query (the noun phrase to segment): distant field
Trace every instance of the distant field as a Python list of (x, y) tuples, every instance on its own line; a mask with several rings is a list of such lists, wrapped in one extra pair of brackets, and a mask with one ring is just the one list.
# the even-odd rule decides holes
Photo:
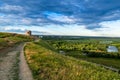
[(36, 42), (27, 43), (27, 45), (25, 47), (25, 53), (26, 59), (33, 73), (35, 80), (120, 80), (120, 75), (114, 72), (107, 70), (102, 67), (100, 67), (94, 64), (87, 62), (83, 60), (79, 60), (71, 57), (66, 56), (56, 53), (56, 51), (49, 45), (45, 42), (41, 40), (42, 41)]
[[(120, 40), (119, 38), (113, 38), (99, 39), (101, 38), (97, 39), (99, 38), (93, 39), (89, 39), (85, 38), (87, 39), (82, 40), (84, 39), (74, 40), (46, 40), (49, 44), (53, 46), (58, 52), (62, 50), (63, 51), (64, 51), (66, 56), (69, 56), (82, 60), (80, 59), (85, 60), (99, 64), (100, 64), (112, 67), (119, 69), (120, 69)], [(112, 45), (117, 47), (119, 51), (119, 52), (113, 53), (108, 53), (107, 51), (107, 47), (110, 45)]]
[(112, 67), (119, 69), (120, 69), (120, 59), (108, 58), (104, 58), (100, 57), (96, 58), (98, 57), (90, 57), (80, 54), (82, 52), (74, 51), (70, 51), (72, 52), (68, 52), (64, 55), (74, 57), (78, 59), (82, 59), (85, 60), (99, 64), (101, 64)]
[(0, 49), (7, 48), (5, 47), (13, 46), (15, 44), (22, 42), (28, 41), (32, 41), (34, 39), (28, 36), (18, 34), (8, 33), (0, 33)]
[[(94, 57), (98, 57), (113, 58), (120, 58), (120, 39), (113, 39), (115, 38), (107, 39), (89, 39), (85, 38), (87, 39), (72, 40), (46, 40), (49, 44), (53, 46), (56, 50), (60, 51), (61, 50), (66, 52), (75, 51), (81, 51), (79, 52), (84, 53), (88, 55), (86, 56)], [(112, 53), (107, 52), (107, 50), (108, 46), (112, 46), (110, 45), (115, 46), (117, 47), (119, 52), (115, 53), (114, 53), (110, 52)]]

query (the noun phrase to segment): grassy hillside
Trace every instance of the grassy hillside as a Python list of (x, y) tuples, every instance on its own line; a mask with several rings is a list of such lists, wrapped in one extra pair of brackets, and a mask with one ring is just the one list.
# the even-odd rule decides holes
[[(70, 56), (78, 59), (82, 59), (92, 62), (104, 65), (109, 66), (120, 69), (120, 45), (119, 42), (120, 44), (120, 39), (118, 38), (119, 39), (113, 38), (109, 39), (92, 39), (90, 40), (86, 39), (82, 40), (84, 39), (76, 40), (47, 40), (47, 42), (51, 45), (58, 51), (62, 50), (63, 51), (64, 51), (66, 56)], [(112, 45), (117, 47), (119, 51), (119, 52), (115, 53), (111, 53), (107, 52), (107, 46), (110, 46), (108, 45)], [(83, 54), (84, 53), (86, 54)]]
[(90, 57), (85, 55), (79, 54), (82, 52), (76, 51), (72, 51), (70, 52), (66, 52), (66, 54), (64, 55), (69, 56), (74, 57), (74, 58), (86, 60), (92, 62), (99, 64), (100, 64), (113, 67), (119, 69), (120, 69), (120, 59), (113, 58), (109, 58), (95, 57)]
[(27, 36), (18, 34), (8, 33), (0, 33), (0, 49), (7, 48), (5, 47), (13, 46), (15, 44), (22, 42), (28, 41), (32, 41), (34, 39), (31, 37)]
[(35, 42), (27, 43), (27, 45), (25, 47), (25, 52), (26, 58), (31, 69), (33, 73), (35, 80), (120, 80), (120, 75), (116, 73), (105, 69), (94, 64), (92, 64), (88, 62), (82, 60), (78, 60), (74, 58), (61, 55), (55, 52), (48, 44), (41, 40), (40, 42)]

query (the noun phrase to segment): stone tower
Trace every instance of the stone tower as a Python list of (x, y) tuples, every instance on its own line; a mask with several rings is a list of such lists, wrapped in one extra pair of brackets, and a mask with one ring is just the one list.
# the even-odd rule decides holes
[(29, 30), (30, 31), (26, 31), (26, 35), (31, 36), (32, 34), (33, 33)]

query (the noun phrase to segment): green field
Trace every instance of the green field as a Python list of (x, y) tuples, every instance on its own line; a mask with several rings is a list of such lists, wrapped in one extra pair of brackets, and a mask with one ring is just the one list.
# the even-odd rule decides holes
[(63, 55), (57, 53), (56, 50), (47, 43), (44, 41), (40, 40), (39, 42), (35, 42), (27, 43), (27, 45), (25, 47), (25, 52), (26, 58), (31, 70), (32, 70), (35, 80), (120, 80), (120, 75), (117, 73), (113, 72), (109, 70), (104, 69), (104, 68), (91, 63), (83, 60), (81, 60), (71, 57)]
[(112, 67), (119, 69), (120, 69), (120, 59), (111, 58), (107, 58), (97, 57), (98, 58), (94, 57), (89, 57), (85, 55), (79, 54), (82, 52), (76, 51), (70, 51), (72, 52), (68, 52), (64, 55), (68, 56), (75, 57), (75, 58), (85, 60), (99, 64), (100, 64)]

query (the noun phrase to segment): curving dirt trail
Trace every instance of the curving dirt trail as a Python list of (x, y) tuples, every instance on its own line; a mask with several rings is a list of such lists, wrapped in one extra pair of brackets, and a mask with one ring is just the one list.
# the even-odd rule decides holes
[[(19, 80), (17, 79), (24, 80), (33, 80), (32, 74), (25, 59), (23, 51), (24, 45), (24, 43), (21, 43), (21, 44), (15, 47), (2, 50), (0, 50), (0, 80)], [(17, 61), (17, 57), (19, 57), (19, 61)], [(20, 56), (17, 55), (21, 54), (20, 55)], [(18, 71), (18, 75), (17, 73)], [(20, 65), (17, 65), (18, 64)]]
[(30, 69), (29, 68), (24, 56), (24, 48), (25, 44), (22, 48), (21, 46), (20, 60), (20, 65), (19, 63), (20, 67), (20, 72), (19, 77), (20, 75), (20, 80), (33, 80), (32, 74)]

